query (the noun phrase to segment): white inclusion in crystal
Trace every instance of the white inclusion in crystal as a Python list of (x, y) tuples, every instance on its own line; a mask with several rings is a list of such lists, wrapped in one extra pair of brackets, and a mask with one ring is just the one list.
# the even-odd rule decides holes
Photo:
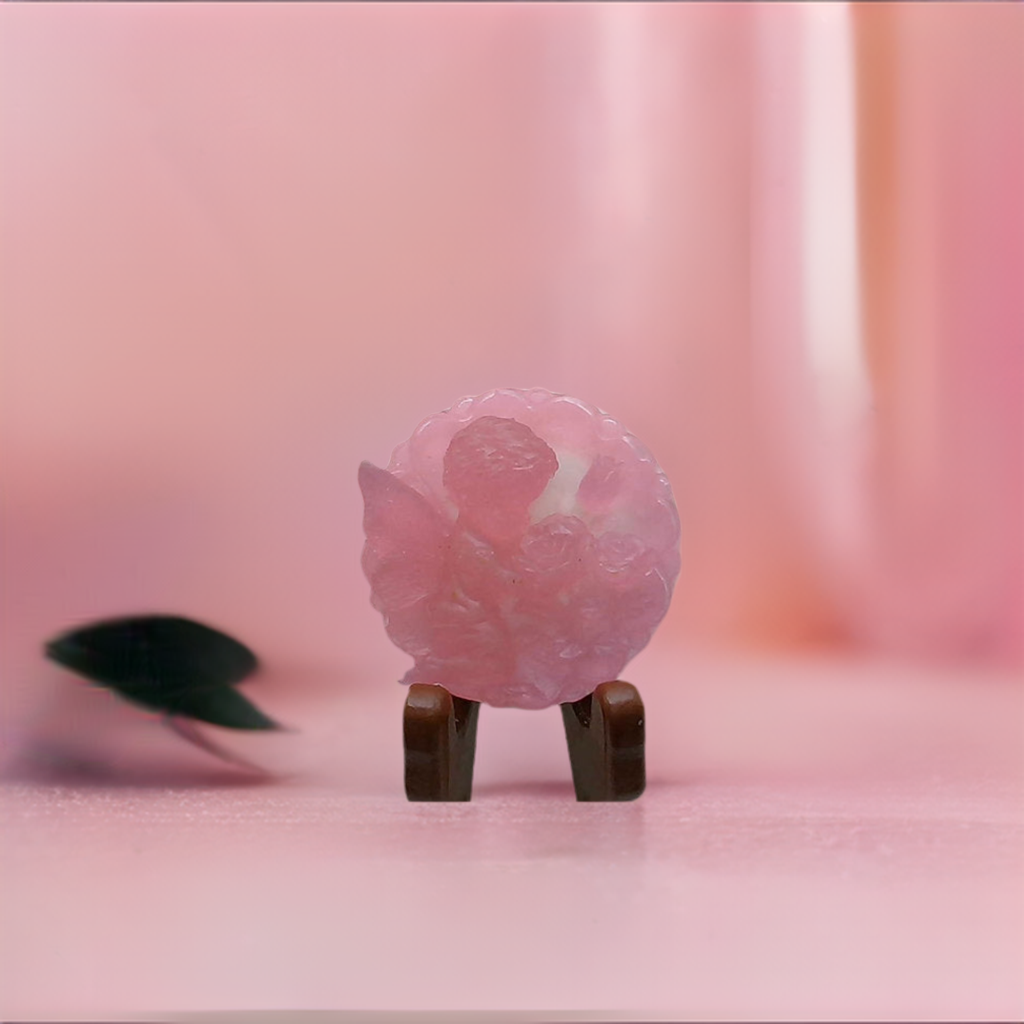
[(555, 449), (558, 465), (558, 469), (541, 494), (530, 507), (530, 523), (536, 523), (552, 514), (579, 515), (577, 508), (577, 495), (580, 484), (590, 468), (590, 461), (571, 453)]

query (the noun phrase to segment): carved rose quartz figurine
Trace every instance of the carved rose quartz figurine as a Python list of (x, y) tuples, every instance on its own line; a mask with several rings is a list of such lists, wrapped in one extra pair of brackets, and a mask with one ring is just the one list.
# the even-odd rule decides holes
[(358, 475), (365, 503), (363, 567), (391, 640), (415, 659), (403, 683), (436, 684), (462, 700), (529, 709), (578, 702), (619, 675), (626, 663), (644, 647), (667, 611), (679, 567), (679, 521), (669, 482), (645, 447), (612, 418), (578, 400), (538, 390), (498, 390), (462, 401), (426, 421), (394, 452), (387, 471), (363, 462)]

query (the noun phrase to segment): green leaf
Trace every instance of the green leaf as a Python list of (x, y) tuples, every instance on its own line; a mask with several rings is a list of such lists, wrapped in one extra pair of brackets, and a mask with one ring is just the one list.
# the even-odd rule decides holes
[(265, 730), (279, 727), (232, 687), (254, 673), (259, 663), (254, 653), (234, 638), (200, 623), (179, 616), (149, 615), (111, 619), (89, 624), (54, 638), (44, 646), (47, 656), (63, 666), (115, 692), (135, 704), (154, 710), (237, 729)]
[(201, 690), (181, 695), (166, 710), (168, 714), (181, 716), (228, 728), (243, 730), (274, 730), (281, 727), (267, 716), (237, 690), (229, 685), (213, 689)]

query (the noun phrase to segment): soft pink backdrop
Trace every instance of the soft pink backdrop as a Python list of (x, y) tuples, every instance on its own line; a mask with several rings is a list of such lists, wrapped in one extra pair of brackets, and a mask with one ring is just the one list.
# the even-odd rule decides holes
[[(872, 364), (872, 427), (849, 423), (837, 447), (807, 445), (820, 431), (802, 309), (808, 282), (800, 251), (803, 16), (791, 10), (657, 7), (160, 6), (4, 10), (3, 234), (4, 646), (8, 656), (33, 654), (40, 636), (69, 620), (140, 606), (182, 607), (248, 633), (288, 658), (356, 660), (381, 642), (357, 569), (359, 508), (353, 468), (364, 457), (381, 463), (422, 417), (488, 387), (540, 385), (577, 394), (610, 410), (650, 444), (674, 480), (682, 507), (686, 568), (665, 634), (732, 643), (855, 640), (926, 654), (931, 649), (1021, 660), (1022, 305), (1024, 139), (1018, 10), (879, 11), (900, 50), (889, 116), (900, 125), (897, 150), (882, 156), (891, 208), (866, 197), (891, 292), (870, 291), (863, 342)], [(821, 531), (815, 477), (838, 489), (833, 462), (846, 466), (850, 552)], [(862, 151), (894, 145), (862, 111)], [(864, 445), (868, 471), (845, 451)]]

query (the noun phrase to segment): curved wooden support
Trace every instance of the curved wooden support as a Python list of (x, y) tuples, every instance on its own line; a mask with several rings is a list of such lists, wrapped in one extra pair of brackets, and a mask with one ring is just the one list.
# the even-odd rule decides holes
[(644, 707), (637, 689), (628, 682), (616, 681), (599, 685), (591, 694), (578, 701), (561, 705), (577, 801), (616, 801), (637, 799), (644, 790), (646, 781)]
[(403, 724), (405, 759), (405, 789), (409, 801), (468, 801), (471, 797), (479, 703), (454, 696), (440, 685), (412, 684), (409, 689), (404, 711)]
[[(561, 705), (577, 801), (616, 801), (637, 799), (645, 788), (644, 706), (637, 689), (629, 683), (618, 681), (602, 684), (581, 700)], [(414, 684), (409, 689), (403, 716), (406, 795), (410, 801), (470, 801), (480, 703), (454, 696), (441, 685)]]

